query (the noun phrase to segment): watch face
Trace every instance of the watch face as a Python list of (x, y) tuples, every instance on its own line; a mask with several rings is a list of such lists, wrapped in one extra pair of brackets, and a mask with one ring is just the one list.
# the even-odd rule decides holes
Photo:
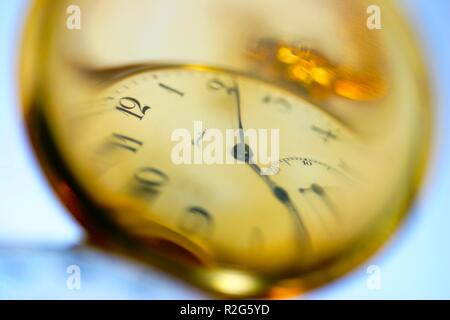
[[(406, 213), (422, 175), (428, 144), (430, 120), (426, 82), (417, 50), (399, 16), (387, 1), (370, 6), (363, 1), (331, 1), (214, 1), (140, 1), (132, 4), (125, 1), (38, 1), (29, 18), (22, 55), (21, 84), (26, 121), (33, 145), (43, 168), (62, 201), (88, 230), (94, 242), (150, 263), (216, 294), (239, 297), (291, 294), (323, 284), (350, 270), (380, 247)], [(383, 11), (382, 29), (377, 27), (377, 8)]]

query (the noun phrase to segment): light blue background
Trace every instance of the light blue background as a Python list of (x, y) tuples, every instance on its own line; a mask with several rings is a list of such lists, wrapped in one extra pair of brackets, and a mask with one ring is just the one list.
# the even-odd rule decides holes
[[(105, 270), (100, 266), (116, 265), (99, 279), (94, 271), (86, 286), (75, 294), (65, 288), (65, 270), (62, 262), (77, 263), (80, 254), (70, 255), (65, 249), (81, 241), (83, 232), (52, 194), (30, 150), (20, 118), (17, 87), (17, 52), (21, 35), (23, 19), (29, 4), (27, 0), (1, 0), (0, 5), (0, 298), (200, 298), (200, 294), (154, 270), (133, 266), (126, 262), (118, 262), (115, 258), (93, 253), (81, 254), (83, 261), (96, 270)], [(418, 298), (435, 299), (450, 298), (450, 169), (450, 48), (450, 0), (409, 0), (401, 2), (421, 40), (431, 71), (436, 107), (436, 137), (431, 170), (422, 193), (410, 217), (392, 241), (380, 252), (364, 265), (349, 275), (306, 296), (312, 299), (407, 299)], [(377, 290), (368, 290), (366, 269), (371, 263), (381, 267), (381, 288)]]

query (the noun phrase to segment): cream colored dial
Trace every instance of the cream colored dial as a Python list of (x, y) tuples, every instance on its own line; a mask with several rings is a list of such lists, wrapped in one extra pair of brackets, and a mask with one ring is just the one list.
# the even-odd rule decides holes
[[(366, 146), (359, 137), (336, 119), (304, 99), (264, 81), (220, 70), (196, 67), (174, 67), (138, 72), (127, 76), (104, 89), (94, 100), (69, 109), (50, 109), (52, 128), (65, 160), (84, 189), (105, 208), (112, 220), (133, 235), (146, 238), (161, 238), (181, 246), (207, 264), (223, 266), (236, 265), (266, 273), (285, 272), (309, 267), (336, 254), (351, 241), (355, 240), (377, 213), (378, 207), (365, 199), (370, 188), (367, 182), (370, 177), (370, 146)], [(237, 157), (234, 147), (239, 144), (239, 134), (231, 144), (221, 143), (223, 163), (195, 163), (195, 153), (206, 153), (208, 146), (218, 142), (207, 136), (212, 129), (222, 132), (225, 141), (227, 130), (239, 130), (239, 117), (244, 130), (278, 130), (278, 159), (272, 158), (273, 174), (262, 174), (263, 166), (257, 160), (253, 165)], [(172, 158), (178, 141), (174, 141), (174, 132), (180, 129), (191, 132), (192, 136), (189, 146), (192, 163), (176, 164)], [(246, 136), (245, 144), (254, 153), (261, 141), (249, 141)], [(194, 127), (201, 122), (202, 129), (195, 134)], [(228, 155), (235, 163), (225, 163)]]

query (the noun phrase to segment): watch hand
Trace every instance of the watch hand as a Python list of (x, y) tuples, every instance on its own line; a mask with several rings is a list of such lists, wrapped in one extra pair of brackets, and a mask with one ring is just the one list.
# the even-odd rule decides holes
[(335, 218), (339, 220), (339, 217), (337, 213), (336, 208), (332, 200), (329, 196), (328, 194), (322, 186), (318, 184), (314, 183), (313, 183), (307, 188), (300, 188), (298, 189), (300, 193), (304, 194), (308, 191), (312, 192), (319, 197), (328, 208), (330, 211), (335, 217)]
[(240, 92), (239, 87), (237, 82), (234, 78), (232, 79), (233, 83), (233, 87), (229, 89), (228, 88), (228, 93), (234, 95), (236, 102), (237, 116), (238, 120), (239, 134), (240, 144), (244, 144), (244, 131), (242, 123), (241, 110), (241, 105)]
[(271, 179), (267, 175), (263, 175), (259, 166), (252, 161), (253, 157), (253, 153), (249, 145), (244, 142), (244, 131), (242, 123), (240, 91), (237, 81), (233, 78), (233, 88), (228, 89), (228, 93), (234, 95), (236, 102), (236, 107), (239, 131), (239, 143), (233, 147), (233, 155), (236, 159), (244, 162), (251, 167), (254, 172), (258, 174), (272, 191), (274, 195), (282, 204), (286, 206), (296, 222), (297, 227), (303, 240), (309, 243), (309, 235), (302, 219), (296, 207), (291, 200), (287, 191), (283, 188), (279, 186)]
[(287, 207), (289, 211), (292, 215), (296, 223), (298, 229), (303, 240), (309, 243), (310, 240), (308, 232), (301, 217), (299, 212), (296, 207), (291, 200), (287, 191), (283, 188), (277, 185), (269, 176), (261, 174), (261, 170), (258, 165), (253, 163), (247, 162), (247, 163), (264, 181), (269, 187), (272, 191), (274, 195), (281, 203)]

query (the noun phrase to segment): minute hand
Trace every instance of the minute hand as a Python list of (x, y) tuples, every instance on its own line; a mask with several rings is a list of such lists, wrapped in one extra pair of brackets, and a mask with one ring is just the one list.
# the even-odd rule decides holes
[(229, 94), (232, 94), (235, 98), (239, 132), (239, 142), (233, 149), (233, 155), (236, 159), (244, 162), (251, 167), (252, 170), (260, 177), (261, 177), (266, 184), (271, 190), (276, 199), (286, 206), (289, 211), (292, 215), (296, 223), (296, 225), (303, 240), (309, 242), (309, 235), (302, 219), (296, 207), (291, 200), (287, 191), (283, 188), (279, 186), (271, 179), (267, 175), (263, 175), (260, 168), (253, 160), (253, 153), (249, 145), (245, 144), (244, 137), (244, 132), (241, 114), (241, 103), (239, 87), (237, 81), (233, 78), (233, 87), (229, 89)]

